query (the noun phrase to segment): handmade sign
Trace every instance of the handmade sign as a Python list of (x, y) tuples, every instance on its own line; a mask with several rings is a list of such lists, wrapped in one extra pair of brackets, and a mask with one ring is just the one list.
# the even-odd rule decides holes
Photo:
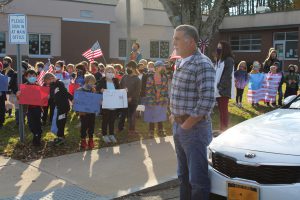
[(56, 124), (57, 120), (57, 108), (55, 107), (52, 120), (51, 127), (51, 132), (57, 135), (58, 130), (57, 123)]
[(120, 89), (116, 90), (105, 90), (103, 93), (103, 99), (102, 108), (107, 109), (108, 109), (127, 108), (128, 106), (127, 91), (124, 89)]
[(20, 91), (19, 104), (26, 105), (46, 106), (48, 105), (48, 100), (50, 92), (50, 88), (48, 87), (44, 87), (35, 85), (31, 85), (21, 84), (20, 87)]
[(69, 86), (69, 92), (73, 97), (74, 95), (75, 90), (76, 90), (81, 86), (79, 84), (71, 83)]
[(8, 91), (8, 87), (9, 79), (7, 76), (0, 74), (0, 92), (4, 91)]
[(99, 113), (102, 99), (102, 95), (88, 92), (80, 91), (76, 90), (74, 96), (74, 101), (73, 110), (78, 112), (93, 113)]

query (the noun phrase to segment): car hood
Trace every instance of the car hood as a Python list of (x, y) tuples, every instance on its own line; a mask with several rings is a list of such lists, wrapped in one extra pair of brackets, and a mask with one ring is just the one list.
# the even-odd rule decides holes
[(300, 156), (300, 110), (284, 109), (278, 109), (273, 111), (257, 117), (245, 121), (229, 129), (222, 134), (218, 137), (213, 140), (210, 147), (218, 149), (226, 146), (229, 147), (254, 151), (258, 151), (263, 152), (280, 154), (293, 155)]

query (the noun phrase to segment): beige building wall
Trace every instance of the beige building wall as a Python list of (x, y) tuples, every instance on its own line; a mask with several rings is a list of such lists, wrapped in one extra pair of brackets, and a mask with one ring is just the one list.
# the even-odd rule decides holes
[[(61, 20), (68, 20), (84, 22), (103, 23), (111, 24), (110, 49), (110, 58), (118, 58), (119, 45), (118, 43), (119, 39), (127, 38), (126, 30), (118, 25), (116, 24), (115, 7), (117, 1), (93, 0), (88, 1), (97, 3), (83, 3), (84, 1), (77, 0), (73, 1), (55, 0), (14, 0), (7, 8), (5, 11), (7, 14), (12, 13), (22, 13), (28, 15), (28, 29), (29, 33), (43, 33), (51, 35), (51, 56), (61, 56)], [(162, 6), (158, 0), (144, 0), (144, 26), (132, 28), (132, 38), (136, 39), (140, 42), (144, 58), (150, 58), (150, 40), (166, 40), (170, 41), (170, 53), (172, 48), (172, 42), (173, 28), (170, 23), (166, 13), (162, 10)], [(0, 14), (0, 31), (7, 31), (7, 15)], [(7, 48), (6, 52), (10, 55), (15, 54), (15, 45), (9, 45), (7, 39)], [(28, 45), (22, 46), (22, 55), (28, 55)], [(89, 17), (81, 17), (81, 11), (88, 11), (92, 15)]]
[[(51, 55), (54, 56), (60, 56), (61, 54), (61, 19), (59, 18), (50, 17), (32, 16), (27, 16), (27, 21), (29, 34), (32, 33), (42, 33), (51, 35)], [(15, 55), (16, 53), (16, 45), (13, 45), (9, 44), (9, 37), (7, 29), (8, 29), (8, 24), (7, 15), (1, 14), (0, 15), (0, 32), (5, 32), (6, 38), (6, 54), (9, 55)], [(28, 55), (29, 53), (29, 49), (28, 45), (21, 45), (21, 51), (22, 55)], [(36, 57), (38, 56), (34, 56), (32, 57)], [(45, 56), (43, 57), (47, 57), (49, 56)]]

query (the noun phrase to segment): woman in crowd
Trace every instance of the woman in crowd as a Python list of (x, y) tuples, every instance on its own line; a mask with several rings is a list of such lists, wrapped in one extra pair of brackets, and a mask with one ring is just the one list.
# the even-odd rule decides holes
[(226, 41), (222, 41), (218, 43), (216, 53), (217, 53), (216, 58), (216, 63), (215, 67), (216, 71), (215, 88), (215, 95), (218, 105), (220, 116), (220, 131), (224, 131), (228, 128), (229, 122), (229, 117), (228, 106), (229, 100), (230, 98), (234, 98), (234, 77), (233, 73), (234, 67), (234, 63), (233, 56), (230, 45)]
[(235, 83), (236, 91), (236, 105), (241, 108), (242, 106), (242, 101), (244, 90), (248, 82), (249, 78), (248, 74), (247, 73), (247, 64), (245, 61), (241, 61), (238, 66), (237, 69), (238, 70), (234, 72)]
[(140, 44), (136, 42), (134, 44), (133, 42), (132, 49), (132, 50), (130, 54), (129, 60), (131, 61), (135, 61), (136, 63), (140, 63), (138, 62), (142, 59), (142, 55), (140, 51)]
[(124, 129), (124, 125), (126, 117), (127, 115), (129, 127), (128, 133), (131, 134), (136, 134), (135, 128), (136, 114), (136, 108), (137, 108), (140, 96), (141, 86), (141, 81), (138, 77), (139, 73), (137, 69), (137, 64), (135, 61), (131, 61), (126, 65), (126, 69), (127, 75), (123, 76), (123, 77), (120, 83), (120, 87), (123, 89), (127, 89), (128, 93), (128, 108), (122, 110), (118, 127), (119, 131), (121, 131)]
[(297, 73), (297, 71), (298, 67), (295, 65), (291, 65), (293, 64), (289, 65), (288, 70), (289, 71), (287, 75), (284, 77), (284, 81), (286, 84), (286, 91), (284, 97), (285, 98), (292, 95), (297, 95), (297, 92), (299, 88), (299, 77)]
[(166, 67), (164, 66), (164, 62), (160, 61), (156, 61), (154, 67), (155, 65), (155, 73), (148, 74), (146, 84), (145, 104), (144, 121), (149, 123), (149, 135), (153, 136), (154, 132), (155, 124), (156, 122), (158, 125), (158, 131), (160, 134), (164, 134), (163, 126), (163, 122), (167, 120), (168, 93), (168, 79), (166, 73)]

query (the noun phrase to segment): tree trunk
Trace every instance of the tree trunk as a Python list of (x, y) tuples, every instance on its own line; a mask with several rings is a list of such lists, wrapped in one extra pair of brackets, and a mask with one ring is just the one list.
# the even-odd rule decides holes
[[(189, 24), (194, 26), (198, 29), (199, 33), (201, 39), (206, 39), (210, 42), (213, 37), (218, 31), (218, 29), (225, 15), (228, 10), (227, 4), (227, 0), (215, 0), (211, 9), (210, 10), (209, 15), (206, 21), (203, 20), (202, 11), (203, 0), (160, 0), (168, 16), (173, 27), (176, 27), (181, 24)], [(212, 1), (208, 1), (209, 2), (213, 3)]]

